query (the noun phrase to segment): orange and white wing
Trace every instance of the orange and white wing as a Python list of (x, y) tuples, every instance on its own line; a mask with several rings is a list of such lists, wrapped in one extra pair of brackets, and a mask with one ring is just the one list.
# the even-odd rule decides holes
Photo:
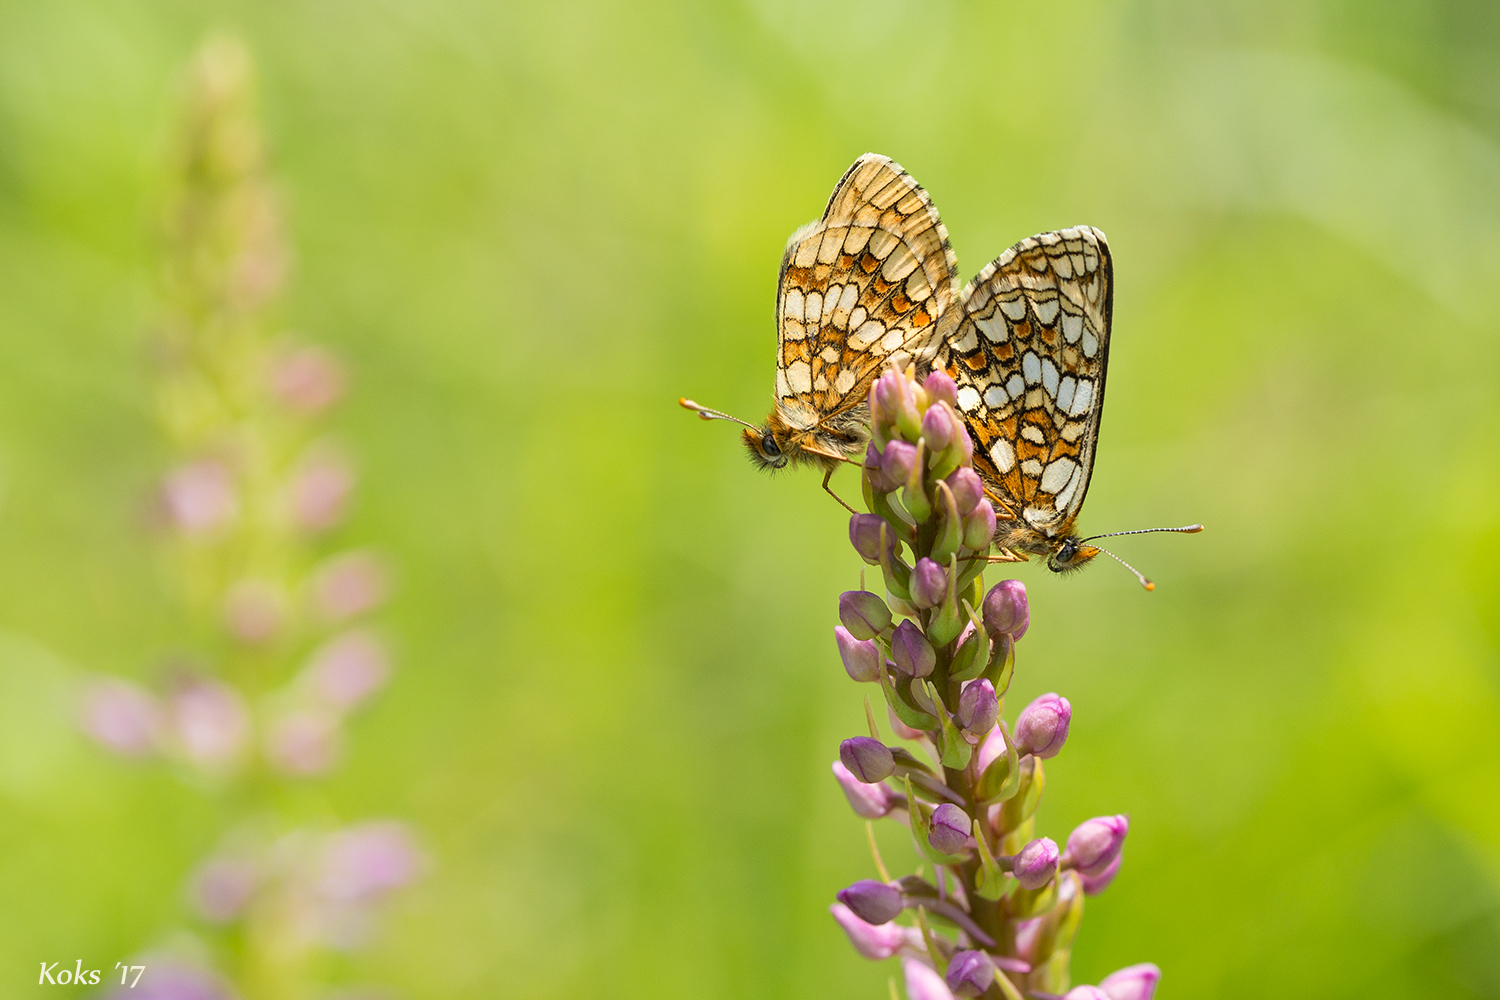
[(1077, 227), (1024, 239), (983, 269), (962, 292), (958, 324), (945, 338), (936, 363), (956, 379), (958, 404), (975, 440), (974, 466), (996, 498), (1011, 508), (1011, 516), (1050, 539), (1068, 534), (1086, 496), (1102, 414), (1112, 309), (1112, 262), (1104, 234), (1090, 227)]
[(860, 403), (886, 358), (899, 349), (921, 359), (935, 352), (937, 319), (958, 294), (955, 258), (945, 229), (927, 193), (895, 161), (870, 152), (856, 160), (837, 185), (821, 219), (795, 232), (788, 243), (780, 269), (777, 309), (779, 356), (775, 395), (779, 402), (795, 397), (825, 418)]

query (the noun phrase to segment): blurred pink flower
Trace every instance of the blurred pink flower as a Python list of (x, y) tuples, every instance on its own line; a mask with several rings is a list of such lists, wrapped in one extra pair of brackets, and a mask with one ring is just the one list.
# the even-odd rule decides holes
[(237, 691), (219, 681), (204, 679), (189, 679), (178, 683), (168, 699), (173, 733), (185, 757), (199, 767), (218, 768), (235, 762), (243, 752), (249, 735), (249, 715), (243, 699)]
[(289, 774), (308, 776), (322, 773), (331, 768), (338, 758), (341, 745), (341, 731), (338, 719), (329, 712), (308, 709), (295, 709), (279, 716), (270, 723), (265, 739), (265, 750), (268, 760), (279, 769)]
[(414, 880), (421, 865), (421, 858), (405, 825), (394, 821), (371, 821), (346, 828), (330, 836), (324, 848), (319, 884), (322, 894), (330, 900), (358, 903), (371, 903)]
[(231, 633), (244, 642), (258, 644), (272, 639), (281, 629), (285, 621), (287, 599), (283, 589), (268, 581), (255, 579), (245, 579), (234, 584), (227, 593), (224, 606), (225, 623)]
[(384, 643), (368, 629), (356, 629), (338, 635), (317, 650), (304, 672), (304, 681), (316, 697), (335, 708), (345, 710), (352, 708), (383, 686), (390, 673), (389, 654)]
[(272, 372), (271, 380), (273, 389), (279, 399), (292, 410), (305, 415), (311, 415), (331, 405), (341, 397), (345, 389), (346, 378), (343, 366), (331, 352), (317, 346), (308, 346), (293, 350), (278, 361)]
[(329, 619), (336, 621), (352, 618), (381, 604), (388, 596), (388, 575), (384, 564), (377, 556), (367, 551), (353, 551), (330, 558), (315, 572), (312, 584), (312, 597), (317, 608)]
[(216, 460), (204, 459), (179, 467), (167, 475), (163, 483), (161, 497), (170, 521), (178, 528), (191, 534), (205, 534), (224, 525), (235, 516), (239, 507), (232, 475), (227, 467)]
[(191, 902), (198, 913), (211, 922), (226, 923), (240, 914), (253, 896), (260, 879), (259, 867), (248, 857), (221, 856), (210, 858), (200, 865), (192, 877), (189, 892)]
[(136, 684), (118, 679), (109, 678), (91, 681), (83, 693), (81, 727), (86, 734), (107, 748), (123, 756), (142, 757), (156, 749), (162, 728), (162, 712), (159, 702), (150, 692)]
[(310, 531), (326, 530), (339, 522), (343, 517), (355, 479), (352, 466), (342, 454), (331, 448), (318, 448), (301, 462), (290, 484), (290, 504), (293, 517), (297, 524)]
[[(144, 955), (128, 960), (146, 967), (135, 987), (120, 984), (118, 970), (112, 970), (113, 984), (106, 995), (109, 1000), (232, 1000), (237, 995), (212, 971), (188, 965), (181, 962), (152, 955)], [(135, 979), (135, 973), (131, 972), (130, 977)]]

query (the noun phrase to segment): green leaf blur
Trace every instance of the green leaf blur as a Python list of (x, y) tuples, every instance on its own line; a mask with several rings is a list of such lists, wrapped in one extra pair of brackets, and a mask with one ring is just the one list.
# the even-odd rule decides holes
[[(828, 772), (841, 738), (866, 731), (832, 638), (838, 591), (857, 588), (862, 564), (816, 474), (758, 475), (730, 429), (690, 418), (679, 395), (756, 420), (771, 402), (775, 271), (786, 235), (819, 213), (842, 170), (866, 149), (892, 155), (932, 193), (967, 277), (1021, 236), (1085, 222), (1108, 232), (1118, 277), (1108, 407), (1083, 528), (1104, 531), (1202, 521), (1202, 536), (1119, 539), (1115, 549), (1159, 583), (1150, 596), (1105, 560), (1065, 580), (1023, 565), (1033, 609), (1009, 704), (1059, 690), (1076, 710), (1038, 833), (1059, 840), (1087, 816), (1128, 811), (1132, 829), (1120, 879), (1089, 906), (1072, 964), (1079, 983), (1142, 960), (1163, 966), (1163, 998), (1500, 998), (1500, 85), (1500, 9), (1482, 0), (1090, 0), (537, 4), (62, 0), (0, 5), (0, 994), (17, 996), (43, 959), (103, 968), (188, 926), (181, 884), (223, 827), (206, 800), (172, 772), (112, 759), (74, 733), (71, 685), (86, 671), (145, 677), (180, 636), (141, 510), (169, 452), (152, 418), (146, 338), (160, 312), (157, 245), (174, 85), (206, 33), (235, 30), (258, 59), (267, 132), (296, 257), (283, 319), (349, 360), (354, 390), (335, 420), (362, 473), (348, 540), (378, 545), (398, 569), (398, 592), (383, 620), (400, 648), (394, 681), (355, 725), (347, 765), (310, 791), (337, 817), (398, 816), (422, 831), (434, 866), (392, 909), (377, 947), (340, 961), (332, 980), (387, 984), (409, 998), (881, 997), (893, 968), (856, 957), (826, 910), (837, 888), (872, 874), (861, 827)], [(898, 826), (886, 824), (887, 857), (910, 849)]]

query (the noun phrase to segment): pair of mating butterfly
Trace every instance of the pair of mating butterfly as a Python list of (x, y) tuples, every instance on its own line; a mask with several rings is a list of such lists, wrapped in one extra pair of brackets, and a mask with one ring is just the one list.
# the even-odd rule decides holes
[[(1103, 550), (1072, 530), (1088, 489), (1102, 413), (1113, 297), (1112, 261), (1103, 232), (1081, 226), (1024, 239), (987, 266), (961, 291), (948, 235), (926, 192), (896, 162), (872, 152), (857, 159), (837, 185), (822, 218), (792, 234), (781, 263), (777, 307), (779, 348), (774, 407), (763, 428), (682, 399), (703, 417), (741, 422), (753, 462), (768, 469), (806, 463), (825, 467), (824, 488), (840, 462), (860, 462), (868, 437), (868, 390), (884, 365), (907, 357), (923, 370), (945, 370), (957, 385), (957, 406), (975, 443), (974, 465), (998, 514), (996, 541), (1008, 561), (1043, 555), (1057, 573), (1082, 566)], [(1197, 532), (1200, 525), (1143, 531)], [(1149, 591), (1154, 585), (1121, 559)]]

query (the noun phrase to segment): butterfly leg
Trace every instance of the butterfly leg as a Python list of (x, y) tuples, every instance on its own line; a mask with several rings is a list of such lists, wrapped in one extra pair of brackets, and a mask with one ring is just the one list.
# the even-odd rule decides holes
[(837, 467), (831, 467), (826, 470), (822, 483), (822, 488), (839, 503), (853, 514), (860, 513), (851, 506), (840, 497), (831, 489), (830, 484), (831, 476)]
[(992, 555), (987, 558), (988, 564), (1025, 562), (1029, 561), (1028, 557), (1024, 554), (1015, 552), (1009, 549), (1002, 548), (1000, 554)]

